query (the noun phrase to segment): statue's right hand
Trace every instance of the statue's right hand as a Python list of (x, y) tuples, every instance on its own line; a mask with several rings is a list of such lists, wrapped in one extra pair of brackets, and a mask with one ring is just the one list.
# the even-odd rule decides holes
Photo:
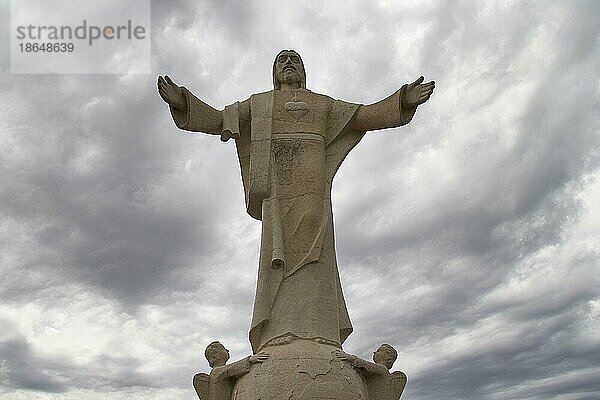
[(186, 102), (185, 95), (182, 88), (176, 85), (167, 74), (166, 77), (158, 76), (158, 80), (157, 85), (159, 94), (164, 101), (174, 108), (181, 110), (184, 110), (186, 106)]
[(356, 361), (356, 356), (351, 355), (344, 352), (340, 350), (334, 350), (333, 352), (332, 350), (332, 355), (339, 360), (342, 361), (348, 362), (352, 364)]

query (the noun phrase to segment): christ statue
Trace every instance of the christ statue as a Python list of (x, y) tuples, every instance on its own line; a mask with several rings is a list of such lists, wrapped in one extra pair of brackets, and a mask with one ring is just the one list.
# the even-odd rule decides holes
[(218, 135), (222, 141), (235, 140), (245, 195), (246, 209), (250, 216), (262, 222), (259, 268), (251, 328), (249, 334), (252, 351), (256, 353), (272, 345), (285, 343), (300, 338), (339, 348), (352, 331), (339, 277), (335, 251), (331, 196), (333, 178), (346, 156), (360, 141), (367, 131), (398, 127), (410, 122), (418, 107), (430, 98), (436, 85), (433, 81), (425, 83), (423, 77), (403, 86), (387, 98), (370, 105), (355, 104), (333, 99), (306, 89), (305, 69), (300, 55), (292, 50), (283, 50), (276, 56), (273, 66), (273, 90), (251, 95), (248, 99), (217, 110), (196, 97), (187, 89), (174, 83), (168, 76), (158, 76), (158, 92), (167, 104), (176, 126), (183, 130)]

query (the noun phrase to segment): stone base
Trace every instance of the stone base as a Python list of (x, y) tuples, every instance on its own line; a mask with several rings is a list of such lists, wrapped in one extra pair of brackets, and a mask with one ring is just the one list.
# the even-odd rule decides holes
[(240, 378), (235, 385), (232, 394), (232, 400), (314, 400), (318, 399), (337, 400), (367, 400), (366, 389), (362, 379), (350, 365), (335, 358), (332, 354), (336, 347), (303, 339), (298, 339), (288, 344), (267, 347), (260, 352), (269, 354), (268, 360), (264, 362), (253, 366), (250, 373)]

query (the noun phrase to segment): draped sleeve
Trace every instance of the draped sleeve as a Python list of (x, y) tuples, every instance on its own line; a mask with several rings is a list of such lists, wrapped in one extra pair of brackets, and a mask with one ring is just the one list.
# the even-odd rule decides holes
[(171, 106), (170, 111), (174, 122), (178, 128), (189, 131), (220, 135), (223, 122), (223, 113), (215, 109), (196, 97), (188, 90), (184, 87), (182, 87), (186, 102), (186, 107), (182, 111)]
[(416, 111), (416, 107), (407, 110), (401, 107), (401, 100), (403, 93), (406, 89), (407, 85), (403, 85), (402, 88), (386, 98), (373, 104), (361, 106), (351, 124), (354, 129), (361, 131), (366, 131), (375, 130), (398, 127), (409, 123), (413, 117)]

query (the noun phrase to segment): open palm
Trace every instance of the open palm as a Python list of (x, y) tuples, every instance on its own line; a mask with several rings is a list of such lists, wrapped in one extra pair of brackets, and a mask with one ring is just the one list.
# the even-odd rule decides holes
[(175, 84), (167, 74), (165, 77), (159, 76), (157, 84), (159, 94), (163, 100), (171, 106), (177, 109), (184, 109), (186, 105), (185, 95), (182, 88)]
[(431, 81), (423, 84), (424, 79), (423, 75), (416, 80), (407, 86), (403, 93), (401, 101), (402, 108), (406, 109), (410, 109), (422, 104), (428, 100), (433, 92), (435, 86), (435, 82)]

